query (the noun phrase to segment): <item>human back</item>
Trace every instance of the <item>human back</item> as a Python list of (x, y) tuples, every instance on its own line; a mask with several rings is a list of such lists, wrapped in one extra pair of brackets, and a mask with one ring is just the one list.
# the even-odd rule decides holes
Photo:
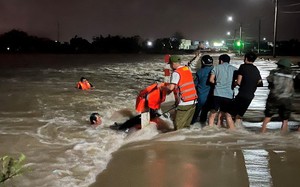
[(252, 64), (242, 64), (239, 69), (238, 74), (242, 74), (243, 76), (239, 89), (239, 95), (244, 97), (246, 98), (250, 98), (250, 99), (254, 97), (254, 94), (257, 88), (258, 81), (262, 79), (261, 78), (260, 73), (256, 66), (255, 66)]
[[(234, 93), (232, 87), (233, 76), (235, 71), (237, 70), (237, 68), (229, 64), (230, 59), (229, 59), (225, 61), (222, 60), (221, 64), (218, 65), (213, 68), (211, 74), (215, 75), (215, 83), (214, 96), (216, 96), (228, 98), (233, 98)], [(219, 57), (222, 58), (222, 55)]]
[(277, 69), (271, 71), (270, 74), (267, 78), (267, 81), (268, 79), (270, 86), (269, 85), (270, 89), (271, 87), (269, 96), (272, 97), (280, 99), (281, 98), (291, 98), (289, 97), (293, 96), (294, 90), (294, 82), (293, 78), (294, 76), (291, 71), (292, 70), (286, 69)]

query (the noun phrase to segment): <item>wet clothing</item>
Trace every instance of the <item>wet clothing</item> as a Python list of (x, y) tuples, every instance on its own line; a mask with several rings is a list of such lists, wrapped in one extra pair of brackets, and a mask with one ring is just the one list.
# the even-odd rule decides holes
[(283, 98), (279, 99), (268, 97), (267, 99), (265, 111), (264, 110), (265, 117), (271, 117), (276, 114), (279, 114), (279, 117), (283, 120), (288, 120), (290, 117), (292, 111), (291, 106), (292, 106), (292, 102), (290, 98)]
[(240, 75), (242, 76), (242, 80), (240, 84), (239, 91), (235, 98), (234, 99), (232, 105), (231, 103), (231, 108), (229, 112), (232, 116), (234, 116), (238, 115), (242, 117), (244, 115), (252, 101), (255, 95), (254, 94), (257, 88), (259, 80), (261, 80), (262, 79), (259, 71), (257, 67), (252, 64), (242, 64), (238, 70), (236, 75)]
[(93, 85), (87, 81), (83, 82), (79, 81), (81, 82), (78, 82), (76, 87), (79, 89), (84, 90), (88, 90), (93, 87)]
[(292, 97), (294, 93), (294, 80), (293, 80), (296, 76), (292, 73), (290, 69), (280, 68), (271, 71), (269, 76), (267, 78), (269, 85), (270, 92), (269, 93), (266, 104), (265, 115), (267, 117), (272, 117), (274, 114), (278, 113), (282, 120), (286, 120), (290, 117), (292, 104)]
[(212, 112), (222, 111), (223, 112), (228, 112), (230, 108), (230, 104), (232, 103), (232, 99), (227, 98), (223, 97), (215, 96), (213, 98), (213, 103), (211, 109)]
[[(166, 92), (162, 89), (159, 87), (164, 85), (164, 83), (155, 83), (151, 85), (140, 91), (139, 95), (137, 96), (136, 103), (136, 111), (139, 113), (148, 112), (149, 110), (150, 114), (150, 120), (152, 120), (160, 116), (157, 112), (157, 110), (161, 108), (160, 107), (161, 103), (165, 101), (166, 96)], [(125, 122), (121, 124), (116, 124), (111, 126), (112, 129), (119, 130), (126, 130), (132, 127), (136, 126), (141, 125), (141, 114), (138, 115), (133, 117), (129, 119)]]
[(269, 86), (268, 86), (270, 90), (269, 97), (281, 99), (279, 98), (289, 98), (293, 96), (294, 92), (294, 80), (296, 76), (292, 72), (291, 70), (287, 69), (277, 69), (271, 71), (269, 77), (268, 75), (267, 80), (269, 84)]
[[(115, 123), (114, 125), (110, 126), (111, 129), (118, 130), (126, 130), (130, 128), (138, 126), (139, 128), (141, 124), (141, 114), (138, 115), (133, 117), (129, 119), (123, 123), (121, 124)], [(154, 110), (150, 109), (150, 119), (152, 120), (157, 117), (159, 117), (159, 114)]]
[(213, 66), (204, 66), (196, 72), (196, 76), (195, 80), (194, 80), (198, 96), (195, 113), (193, 117), (192, 124), (196, 122), (199, 115), (200, 113), (200, 122), (205, 122), (207, 119), (207, 115), (210, 109), (211, 109), (213, 93), (213, 86), (209, 81), (210, 74), (212, 69), (213, 69)]
[(194, 113), (195, 113), (195, 108), (196, 108), (195, 104), (191, 105), (186, 105), (178, 106), (176, 109), (176, 111), (174, 123), (175, 130), (179, 129), (191, 127), (190, 126)]
[(233, 116), (239, 115), (239, 116), (243, 117), (246, 112), (252, 101), (252, 99), (245, 98), (238, 96), (236, 96), (233, 101), (229, 104), (229, 107), (228, 112)]
[(233, 66), (226, 62), (222, 63), (224, 64), (220, 64), (216, 66), (212, 69), (211, 74), (215, 75), (216, 83), (215, 81), (214, 96), (216, 96), (223, 97), (231, 99), (234, 97), (234, 92), (232, 88), (233, 77), (234, 73), (237, 69), (237, 68)]
[(139, 113), (141, 113), (149, 110), (149, 108), (155, 110), (159, 109), (162, 102), (164, 102), (166, 98), (166, 91), (162, 89), (160, 89), (160, 86), (166, 85), (163, 83), (159, 83), (161, 84), (155, 83), (142, 90), (140, 92), (136, 100), (136, 111)]

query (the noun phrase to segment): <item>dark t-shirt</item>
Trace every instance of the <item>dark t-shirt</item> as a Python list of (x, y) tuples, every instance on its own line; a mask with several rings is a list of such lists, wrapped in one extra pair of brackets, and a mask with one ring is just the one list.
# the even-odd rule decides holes
[(252, 99), (254, 98), (254, 94), (257, 88), (257, 85), (258, 81), (262, 79), (259, 71), (256, 66), (255, 66), (252, 64), (242, 64), (239, 68), (237, 74), (242, 76), (242, 80), (240, 85), (239, 92), (237, 96), (242, 97), (248, 99)]

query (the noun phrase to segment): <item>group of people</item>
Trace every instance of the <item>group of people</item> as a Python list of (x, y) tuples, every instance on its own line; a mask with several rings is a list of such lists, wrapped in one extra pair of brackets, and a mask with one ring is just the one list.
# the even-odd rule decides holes
[[(208, 119), (208, 125), (212, 127), (215, 123), (215, 119), (217, 116), (217, 121), (216, 125), (219, 127), (224, 126), (223, 119), (226, 118), (227, 126), (230, 129), (234, 129), (236, 124), (238, 124), (245, 113), (254, 97), (254, 93), (258, 86), (263, 86), (261, 76), (259, 70), (253, 64), (257, 57), (253, 52), (245, 53), (244, 62), (238, 69), (230, 64), (230, 56), (226, 54), (219, 55), (219, 64), (213, 67), (213, 59), (208, 55), (204, 55), (202, 58), (202, 68), (197, 71), (195, 83), (198, 91), (199, 99), (198, 97), (197, 109), (192, 122), (196, 122), (200, 111), (201, 111), (200, 123), (205, 123), (208, 111), (210, 111)], [(237, 95), (234, 94), (234, 88), (239, 85), (239, 91)]]
[[(202, 56), (201, 61), (201, 67), (196, 73), (194, 77), (189, 67), (190, 66), (181, 64), (181, 60), (180, 56), (174, 55), (169, 55), (167, 61), (172, 71), (169, 82), (164, 84), (154, 84), (141, 91), (137, 99), (136, 108), (138, 113), (142, 114), (146, 110), (151, 113), (150, 119), (156, 118), (160, 116), (157, 112), (162, 102), (164, 102), (167, 94), (175, 93), (175, 105), (176, 107), (174, 121), (174, 130), (191, 127), (189, 126), (199, 121), (202, 126), (206, 125), (210, 126), (225, 127), (233, 129), (241, 124), (242, 118), (253, 100), (256, 89), (263, 86), (262, 78), (259, 69), (253, 64), (258, 56), (254, 52), (249, 52), (244, 55), (244, 63), (238, 69), (230, 64), (231, 59), (229, 55), (225, 54), (220, 55), (218, 59), (219, 61), (218, 65), (214, 65), (213, 58), (209, 55)], [(268, 123), (270, 122), (273, 115), (278, 114), (282, 121), (282, 132), (288, 131), (288, 120), (291, 114), (291, 104), (294, 91), (293, 80), (295, 76), (290, 69), (292, 64), (290, 60), (286, 59), (281, 59), (277, 62), (278, 68), (271, 71), (267, 79), (269, 86), (270, 92), (266, 102), (265, 115), (262, 126), (261, 132), (266, 132)], [(141, 116), (142, 115), (138, 115), (122, 124), (117, 124), (113, 127), (118, 130), (123, 130), (141, 123)], [(83, 90), (90, 89), (94, 86), (87, 81), (83, 76), (76, 87)], [(97, 113), (93, 113), (90, 117), (91, 124), (101, 124), (101, 116)], [(238, 92), (236, 96), (233, 89), (238, 86)]]
[[(201, 67), (196, 73), (194, 83), (192, 80), (192, 75), (187, 66), (180, 65), (180, 57), (176, 56), (171, 56), (169, 62), (173, 72), (171, 76), (170, 85), (166, 88), (170, 91), (176, 90), (178, 100), (176, 102), (177, 107), (174, 122), (175, 130), (181, 128), (188, 127), (192, 124), (199, 122), (203, 125), (222, 127), (226, 127), (230, 129), (234, 129), (241, 124), (242, 118), (253, 100), (256, 89), (263, 86), (262, 80), (259, 69), (253, 64), (258, 56), (254, 52), (249, 52), (244, 55), (244, 63), (238, 69), (230, 64), (230, 56), (226, 54), (219, 55), (219, 64), (214, 66), (212, 57), (208, 55), (201, 56)], [(267, 126), (273, 115), (278, 114), (282, 121), (281, 132), (287, 132), (288, 128), (288, 120), (291, 114), (292, 106), (292, 97), (294, 93), (294, 89), (293, 80), (295, 76), (290, 69), (292, 64), (290, 60), (286, 59), (281, 59), (277, 62), (278, 68), (271, 71), (267, 79), (269, 85), (270, 93), (267, 99), (265, 111), (265, 116), (261, 130), (261, 132), (266, 132)], [(236, 96), (233, 89), (238, 86), (238, 92)], [(226, 125), (223, 123), (225, 118)]]

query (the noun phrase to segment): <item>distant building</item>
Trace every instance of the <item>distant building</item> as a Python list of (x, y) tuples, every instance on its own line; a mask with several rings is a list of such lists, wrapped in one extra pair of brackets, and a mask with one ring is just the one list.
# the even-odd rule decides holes
[(192, 42), (191, 40), (181, 39), (180, 42), (179, 49), (182, 50), (189, 50), (191, 46)]
[(200, 42), (198, 41), (194, 41), (185, 39), (181, 39), (180, 42), (179, 49), (182, 50), (194, 50), (198, 49)]

